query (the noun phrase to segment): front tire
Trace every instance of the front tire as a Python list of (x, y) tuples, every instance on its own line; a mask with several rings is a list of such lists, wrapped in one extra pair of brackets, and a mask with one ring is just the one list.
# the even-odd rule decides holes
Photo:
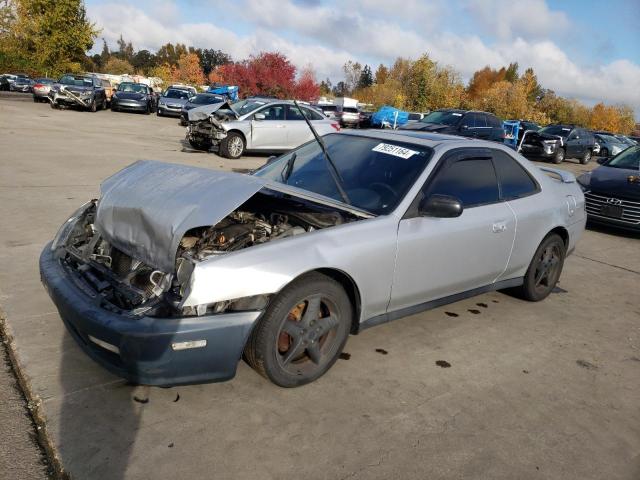
[(95, 99), (95, 97), (91, 102), (89, 106), (89, 111), (93, 113), (97, 111), (97, 103)]
[(296, 387), (310, 383), (325, 374), (338, 358), (343, 349), (349, 335), (353, 313), (353, 307), (341, 284), (326, 276), (315, 272), (304, 276), (288, 286), (272, 300), (265, 313), (253, 330), (245, 348), (245, 358), (252, 368), (276, 385), (283, 387)]
[(563, 162), (565, 158), (565, 152), (564, 148), (558, 148), (558, 149), (552, 160), (554, 164), (559, 164)]
[(587, 149), (584, 154), (581, 158), (579, 163), (584, 165), (589, 163), (591, 159), (592, 155), (592, 153), (590, 149)]
[(243, 136), (236, 132), (229, 132), (227, 136), (220, 142), (220, 152), (221, 156), (231, 159), (237, 159), (241, 157), (244, 152), (245, 148), (245, 142)]
[(520, 296), (527, 300), (536, 302), (545, 299), (555, 287), (560, 277), (562, 270), (566, 253), (566, 247), (562, 238), (557, 234), (549, 234), (541, 243), (536, 251), (527, 271), (524, 278), (524, 283), (519, 289)]

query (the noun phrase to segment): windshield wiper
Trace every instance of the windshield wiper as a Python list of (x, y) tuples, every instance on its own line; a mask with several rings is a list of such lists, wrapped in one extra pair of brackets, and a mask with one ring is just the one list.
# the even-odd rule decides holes
[(281, 173), (281, 177), (284, 183), (286, 183), (290, 176), (292, 172), (296, 158), (297, 158), (297, 154), (298, 153), (294, 152), (287, 161), (287, 163), (285, 167)]
[(350, 200), (344, 188), (344, 182), (335, 164), (330, 157), (325, 144), (321, 137), (317, 133), (304, 112), (295, 99), (294, 103), (306, 122), (320, 146), (326, 160), (329, 165), (329, 171), (343, 200), (347, 204), (351, 204)]

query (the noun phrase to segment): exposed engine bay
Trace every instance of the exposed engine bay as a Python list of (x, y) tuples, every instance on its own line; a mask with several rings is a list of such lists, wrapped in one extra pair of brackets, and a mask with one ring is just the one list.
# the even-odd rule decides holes
[(193, 112), (189, 113), (189, 123), (186, 136), (189, 141), (198, 144), (216, 143), (223, 139), (227, 136), (227, 131), (224, 126), (225, 123), (237, 120), (238, 116), (230, 107), (224, 108), (228, 104), (224, 103), (220, 108), (207, 115), (203, 113)]
[(245, 299), (231, 299), (201, 310), (180, 307), (194, 264), (218, 255), (224, 255), (272, 241), (306, 233), (355, 220), (355, 216), (332, 208), (278, 194), (259, 192), (215, 225), (194, 228), (186, 232), (180, 242), (176, 253), (175, 271), (163, 272), (132, 257), (107, 242), (100, 234), (95, 224), (98, 201), (94, 201), (73, 226), (64, 243), (57, 247), (59, 258), (80, 287), (95, 297), (102, 307), (123, 313), (151, 316), (201, 315), (205, 313), (218, 313), (229, 310), (248, 310), (265, 308), (268, 298), (257, 298), (248, 303)]

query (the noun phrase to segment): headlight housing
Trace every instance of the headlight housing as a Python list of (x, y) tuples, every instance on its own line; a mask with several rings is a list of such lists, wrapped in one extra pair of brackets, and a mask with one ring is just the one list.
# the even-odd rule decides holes
[(51, 250), (54, 251), (61, 245), (63, 245), (67, 240), (77, 222), (82, 216), (97, 200), (91, 200), (83, 205), (74, 212), (69, 219), (65, 221), (56, 234), (51, 244)]
[(622, 150), (622, 148), (616, 145), (611, 148), (611, 154), (614, 156), (621, 152)]

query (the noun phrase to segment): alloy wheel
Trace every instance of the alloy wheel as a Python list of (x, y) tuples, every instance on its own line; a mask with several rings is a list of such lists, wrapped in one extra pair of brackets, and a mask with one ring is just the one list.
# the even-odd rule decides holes
[(539, 292), (543, 292), (553, 287), (556, 283), (558, 279), (561, 267), (562, 253), (558, 244), (549, 244), (542, 252), (538, 259), (535, 270), (534, 283), (534, 288)]

